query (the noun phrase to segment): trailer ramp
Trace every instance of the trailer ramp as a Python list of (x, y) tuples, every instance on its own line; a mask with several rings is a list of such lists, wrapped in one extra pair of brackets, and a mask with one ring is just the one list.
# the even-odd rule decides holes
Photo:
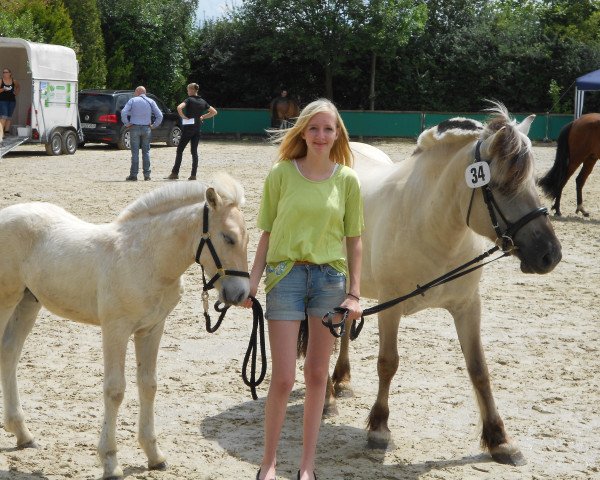
[(8, 137), (4, 137), (0, 144), (0, 159), (6, 154), (29, 139), (28, 136), (17, 137), (19, 136), (10, 136)]

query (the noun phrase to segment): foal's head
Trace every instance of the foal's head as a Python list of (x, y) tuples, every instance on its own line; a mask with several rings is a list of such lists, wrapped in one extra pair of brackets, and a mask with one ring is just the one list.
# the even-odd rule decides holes
[[(239, 183), (226, 174), (218, 174), (206, 191), (206, 203), (209, 207), (208, 226), (208, 233), (224, 271), (248, 272), (247, 254), (248, 236), (242, 214), (239, 208), (244, 203), (243, 189)], [(238, 304), (244, 301), (249, 295), (249, 279), (245, 277), (226, 275), (220, 277), (216, 284), (220, 294), (220, 301), (227, 304)], [(211, 277), (217, 273), (217, 266), (209, 249), (205, 247), (199, 260)]]
[[(491, 173), (490, 188), (497, 204), (494, 209), (500, 226), (503, 232), (508, 227), (506, 223), (513, 224), (541, 206), (534, 179), (534, 160), (531, 142), (527, 136), (534, 116), (527, 117), (520, 125), (510, 118), (507, 111), (503, 105), (496, 103), (490, 111), (494, 116), (484, 128), (481, 137), (481, 160), (489, 162)], [(531, 220), (518, 230), (513, 239), (515, 246), (514, 253), (521, 261), (521, 270), (526, 273), (546, 273), (552, 270), (561, 259), (561, 246), (546, 215), (540, 215)], [(478, 226), (472, 225), (477, 232), (496, 240), (497, 235), (492, 227), (487, 207), (481, 202), (477, 207)]]

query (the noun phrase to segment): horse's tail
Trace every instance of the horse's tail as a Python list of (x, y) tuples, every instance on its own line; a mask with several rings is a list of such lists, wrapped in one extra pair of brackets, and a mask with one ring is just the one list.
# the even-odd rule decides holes
[(308, 343), (309, 332), (308, 325), (308, 320), (307, 318), (300, 323), (300, 328), (298, 333), (297, 348), (297, 357), (302, 358), (306, 356), (307, 349)]
[(557, 149), (554, 163), (550, 170), (538, 181), (539, 186), (541, 187), (545, 195), (555, 200), (560, 194), (567, 178), (569, 159), (569, 135), (574, 122), (570, 122), (560, 132), (557, 142)]

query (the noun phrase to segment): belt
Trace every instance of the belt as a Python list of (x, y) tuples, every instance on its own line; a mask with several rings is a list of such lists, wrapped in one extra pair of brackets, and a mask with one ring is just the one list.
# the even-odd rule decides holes
[(295, 260), (294, 265), (314, 265), (314, 262), (306, 261), (296, 261)]

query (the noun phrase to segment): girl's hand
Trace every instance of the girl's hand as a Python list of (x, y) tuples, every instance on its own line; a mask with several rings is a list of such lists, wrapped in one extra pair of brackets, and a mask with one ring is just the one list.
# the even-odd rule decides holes
[(346, 299), (342, 302), (341, 307), (348, 309), (348, 320), (355, 320), (360, 318), (362, 314), (362, 308), (360, 305), (360, 300), (353, 296), (347, 295)]

